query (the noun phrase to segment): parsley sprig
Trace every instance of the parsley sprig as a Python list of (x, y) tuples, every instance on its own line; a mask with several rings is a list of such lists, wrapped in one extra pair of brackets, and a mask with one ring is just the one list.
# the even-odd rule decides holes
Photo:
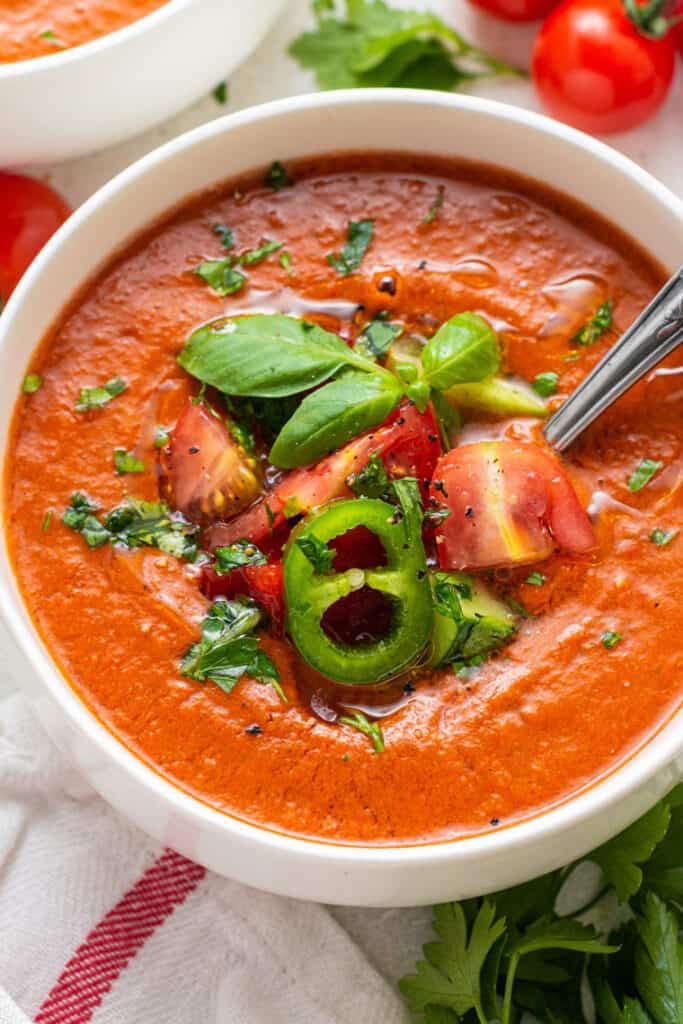
[(135, 498), (129, 498), (100, 519), (98, 515), (99, 505), (83, 493), (75, 492), (71, 497), (70, 504), (62, 515), (62, 522), (80, 535), (90, 548), (95, 549), (108, 543), (129, 548), (155, 547), (167, 554), (193, 562), (199, 553), (197, 537), (199, 527), (189, 522), (178, 512), (172, 512), (164, 502), (151, 502)]
[[(404, 977), (398, 985), (409, 1006), (427, 1024), (511, 1024), (520, 1020), (557, 1024), (679, 1024), (683, 1019), (683, 943), (680, 937), (679, 910), (683, 897), (683, 787), (679, 786), (633, 825), (579, 861), (527, 883), (484, 898), (434, 907), (434, 927), (439, 939), (424, 946), (424, 959), (418, 962), (415, 973)], [(598, 895), (619, 901), (623, 923), (609, 934), (599, 934), (585, 919), (586, 907), (576, 907), (569, 915), (561, 912), (571, 878), (583, 862), (590, 861), (603, 873)]]

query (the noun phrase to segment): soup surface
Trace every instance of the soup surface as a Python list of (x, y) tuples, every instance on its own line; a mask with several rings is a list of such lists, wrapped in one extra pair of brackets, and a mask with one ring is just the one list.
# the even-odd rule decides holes
[[(662, 283), (662, 269), (598, 217), (547, 190), (493, 169), (416, 158), (341, 156), (308, 161), (200, 196), (127, 248), (81, 295), (36, 353), (6, 467), (6, 522), (16, 574), (37, 628), (81, 699), (124, 744), (171, 782), (231, 815), (295, 835), (338, 841), (394, 844), (436, 841), (507, 825), (564, 799), (625, 759), (679, 705), (683, 683), (682, 445), (683, 367), (662, 366), (626, 396), (575, 445), (561, 464), (542, 447), (541, 393), (548, 409), (557, 408)], [(284, 313), (293, 332), (302, 318), (362, 350), (378, 369), (353, 367), (335, 378), (392, 391), (381, 365), (395, 369), (404, 394), (315, 453), (317, 427), (303, 425), (303, 455), (279, 438), (278, 469), (266, 462), (272, 421), (293, 416), (303, 386), (294, 398), (232, 398), (227, 405), (208, 376), (206, 345), (233, 353), (244, 324), (256, 327), (250, 374), (272, 374), (286, 344), (273, 357), (257, 355)], [(102, 516), (131, 498), (157, 502), (160, 496), (183, 513), (160, 548), (130, 541), (131, 526)], [(217, 598), (221, 637), (236, 594), (246, 593), (267, 611), (231, 661), (201, 661), (216, 654), (206, 612)], [(384, 540), (378, 554), (358, 507), (404, 531), (407, 554), (391, 577), (371, 573), (395, 564)], [(356, 607), (341, 604), (310, 621), (310, 606), (324, 587), (344, 576)], [(358, 462), (345, 465), (340, 487), (326, 488), (340, 455), (366, 443), (365, 462), (386, 479), (375, 489)], [(435, 638), (415, 657), (425, 622), (457, 624), (438, 658)], [(454, 363), (481, 387), (452, 389)], [(479, 362), (466, 370), (461, 339), (472, 340)], [(425, 571), (440, 602), (427, 608)], [(375, 461), (367, 462), (368, 439), (382, 439)], [(234, 424), (256, 430), (256, 450)], [(361, 676), (373, 658), (379, 685)], [(325, 511), (342, 519), (324, 535)], [(189, 648), (205, 628), (205, 649)], [(222, 486), (226, 451), (231, 489)], [(469, 614), (483, 593), (489, 604)]]
[(161, 7), (168, 0), (0, 0), (0, 64), (47, 56), (88, 42), (122, 28)]

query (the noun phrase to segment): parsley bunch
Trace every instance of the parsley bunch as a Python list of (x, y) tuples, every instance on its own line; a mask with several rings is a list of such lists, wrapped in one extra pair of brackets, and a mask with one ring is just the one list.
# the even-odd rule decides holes
[[(683, 943), (681, 936), (683, 893), (683, 786), (678, 787), (634, 824), (578, 862), (530, 882), (483, 898), (434, 907), (434, 926), (439, 941), (426, 944), (415, 974), (404, 977), (398, 985), (409, 1006), (425, 1024), (622, 1024), (681, 1024), (683, 1020)], [(566, 886), (581, 863), (592, 862), (600, 872), (598, 891), (590, 903), (567, 914), (561, 912)], [(600, 935), (588, 921), (591, 909), (604, 900), (618, 902), (621, 924), (608, 935)]]

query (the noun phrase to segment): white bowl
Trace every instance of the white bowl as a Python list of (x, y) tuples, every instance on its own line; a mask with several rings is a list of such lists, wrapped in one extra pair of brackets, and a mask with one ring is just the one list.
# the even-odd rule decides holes
[[(45, 248), (16, 290), (0, 320), (0, 426), (6, 441), (13, 404), (33, 348), (69, 300), (103, 262), (132, 236), (187, 196), (271, 161), (340, 150), (402, 150), (491, 162), (542, 180), (592, 206), (641, 241), (668, 268), (678, 267), (683, 251), (683, 206), (666, 188), (614, 150), (556, 122), (512, 107), (474, 98), (379, 89), (292, 98), (245, 111), (204, 126), (160, 148), (118, 176), (81, 207)], [(293, 838), (247, 824), (207, 807), (157, 775), (125, 749), (82, 704), (60, 674), (37, 635), (21, 599), (3, 546), (0, 556), (0, 604), (13, 633), (35, 671), (25, 684), (58, 745), (71, 753), (97, 790), (145, 831), (213, 870), (263, 889), (314, 900), (359, 905), (415, 905), (471, 896), (520, 882), (580, 856), (630, 823), (679, 779), (683, 765), (683, 713), (678, 713), (627, 762), (567, 801), (530, 820), (484, 835), (422, 846), (382, 848), (337, 845)]]
[(35, 59), (0, 65), (0, 166), (7, 167), (46, 162), (53, 163), (114, 144), (173, 115), (217, 85), (256, 47), (282, 7), (284, 0), (170, 0), (156, 11), (121, 29), (80, 46)]

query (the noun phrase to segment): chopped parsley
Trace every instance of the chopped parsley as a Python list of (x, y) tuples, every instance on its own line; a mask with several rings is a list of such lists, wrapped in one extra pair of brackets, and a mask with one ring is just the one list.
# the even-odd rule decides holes
[(291, 256), (287, 250), (280, 251), (279, 259), (279, 263), (289, 276), (294, 276), (295, 272), (292, 266)]
[(403, 334), (404, 328), (402, 324), (390, 322), (385, 314), (379, 314), (365, 326), (358, 336), (354, 344), (354, 349), (371, 358), (384, 356), (395, 340)]
[(370, 738), (375, 753), (381, 753), (385, 750), (383, 734), (379, 722), (370, 722), (364, 713), (355, 710), (351, 716), (340, 716), (339, 719), (340, 724), (351, 726)]
[(422, 223), (425, 224), (429, 224), (434, 221), (443, 205), (444, 201), (444, 186), (440, 185), (437, 190), (437, 194), (428, 211), (424, 217)]
[(672, 542), (678, 534), (678, 529), (665, 530), (660, 528), (654, 528), (649, 536), (650, 541), (657, 546), (665, 546)]
[(221, 81), (212, 91), (212, 95), (216, 102), (222, 105), (226, 104), (228, 97), (228, 85), (227, 81)]
[(544, 585), (546, 581), (546, 577), (541, 572), (537, 571), (532, 571), (526, 579), (526, 583), (533, 586), (539, 587)]
[(31, 395), (39, 390), (43, 383), (43, 378), (40, 374), (34, 373), (30, 373), (24, 377), (22, 385), (22, 390), (25, 395)]
[(435, 499), (431, 499), (430, 503), (424, 509), (424, 522), (433, 527), (440, 526), (451, 513), (451, 510), (444, 504), (440, 503)]
[(53, 509), (48, 509), (45, 514), (43, 518), (41, 526), (42, 530), (47, 531), (50, 527), (52, 521), (53, 515)]
[(81, 388), (75, 406), (75, 410), (80, 413), (101, 408), (126, 390), (128, 386), (122, 378), (114, 378), (100, 386), (89, 386)]
[(94, 549), (109, 543), (130, 548), (155, 547), (167, 554), (193, 562), (198, 554), (197, 535), (200, 527), (189, 522), (179, 513), (173, 513), (164, 502), (149, 502), (142, 499), (130, 498), (112, 510), (101, 521), (97, 515), (100, 507), (81, 492), (72, 493), (70, 506), (63, 512), (62, 521), (66, 526), (79, 533), (88, 546)]
[(264, 179), (264, 185), (274, 191), (278, 191), (284, 188), (293, 186), (294, 182), (288, 174), (284, 166), (280, 161), (276, 160), (272, 164)]
[(315, 535), (311, 534), (310, 536), (297, 538), (295, 542), (314, 569), (315, 573), (322, 574), (331, 569), (335, 557), (337, 553), (335, 549), (329, 547)]
[(574, 335), (570, 341), (571, 345), (589, 346), (599, 339), (612, 324), (612, 318), (613, 304), (611, 299), (600, 305), (592, 318)]
[(76, 491), (71, 497), (70, 505), (62, 515), (62, 522), (71, 529), (79, 533), (87, 545), (92, 549), (98, 548), (108, 543), (111, 538), (110, 532), (100, 521), (96, 516), (99, 506), (91, 501), (86, 495)]
[(340, 253), (336, 254), (332, 253), (328, 254), (326, 258), (329, 264), (344, 277), (351, 275), (354, 271), (358, 270), (372, 240), (374, 229), (374, 222), (371, 218), (358, 221), (349, 221), (347, 229), (347, 239)]
[(52, 29), (48, 28), (39, 34), (40, 38), (50, 43), (53, 47), (61, 49), (66, 48), (66, 43), (59, 37), (56, 34)]
[(235, 245), (233, 229), (222, 223), (214, 223), (212, 226), (213, 233), (217, 235), (224, 249), (228, 251), (233, 249)]
[(240, 258), (240, 263), (244, 265), (251, 265), (259, 262), (263, 260), (273, 253), (281, 249), (284, 243), (267, 239), (263, 239), (259, 247), (245, 252)]
[(534, 390), (542, 397), (549, 397), (556, 394), (559, 377), (558, 373), (553, 371), (546, 371), (548, 372), (539, 373), (534, 380), (533, 385)]
[(389, 479), (383, 462), (378, 452), (374, 452), (370, 456), (365, 466), (356, 473), (350, 475), (346, 481), (347, 485), (357, 497), (377, 498), (386, 493), (389, 487)]
[(656, 473), (662, 468), (663, 464), (661, 461), (656, 461), (648, 458), (643, 460), (631, 475), (628, 480), (628, 489), (633, 493), (637, 492), (647, 485)]
[(143, 473), (145, 468), (144, 462), (122, 448), (118, 448), (114, 450), (113, 457), (115, 471), (117, 475), (122, 475), (132, 473)]
[(601, 641), (605, 648), (609, 650), (613, 649), (623, 638), (622, 635), (617, 632), (611, 631), (604, 631), (601, 637)]
[(243, 538), (230, 545), (216, 548), (215, 553), (216, 558), (214, 569), (218, 575), (224, 575), (237, 568), (249, 565), (265, 565), (267, 561), (266, 557), (254, 543)]
[(230, 256), (222, 259), (205, 261), (193, 268), (193, 272), (204, 280), (214, 291), (223, 296), (234, 294), (242, 288), (246, 280), (246, 276), (233, 266), (233, 261)]
[(191, 645), (181, 661), (181, 675), (203, 683), (209, 679), (229, 694), (242, 676), (248, 675), (260, 682), (272, 685), (285, 704), (287, 699), (279, 681), (279, 673), (272, 661), (260, 647), (255, 632), (263, 617), (262, 611), (253, 600), (245, 597), (234, 600), (219, 599), (212, 605), (202, 623), (200, 641)]
[(170, 436), (167, 430), (160, 426), (155, 427), (154, 447), (158, 449), (163, 447), (170, 441)]

